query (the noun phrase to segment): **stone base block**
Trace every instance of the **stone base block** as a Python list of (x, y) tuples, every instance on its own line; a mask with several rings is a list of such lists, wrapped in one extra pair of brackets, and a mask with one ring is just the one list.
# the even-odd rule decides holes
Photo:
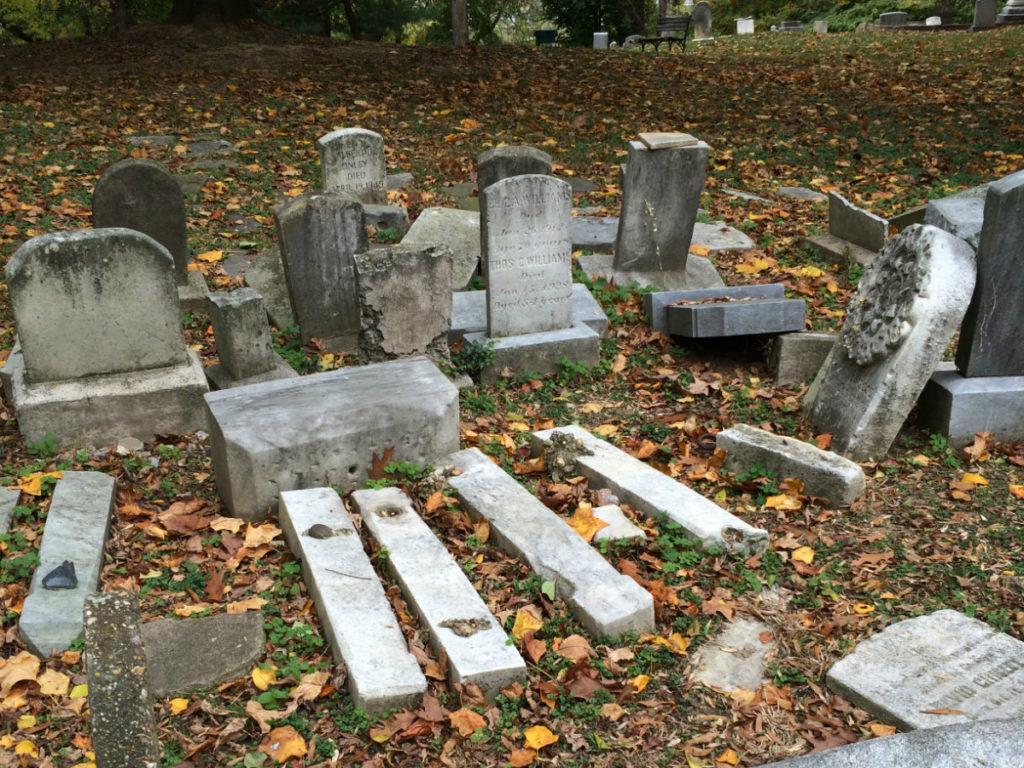
[(822, 257), (839, 261), (854, 262), (867, 267), (878, 254), (855, 244), (829, 234), (824, 234), (806, 237), (804, 243)]
[(272, 369), (261, 374), (243, 379), (233, 379), (223, 365), (218, 363), (205, 369), (206, 376), (209, 381), (211, 390), (220, 390), (281, 379), (297, 377), (299, 375), (287, 362), (279, 358)]
[(396, 233), (398, 237), (404, 236), (408, 231), (410, 226), (407, 209), (403, 206), (397, 206), (378, 204), (364, 204), (363, 207), (366, 223), (373, 226), (378, 232), (384, 230)]
[(671, 272), (644, 273), (619, 271), (615, 269), (613, 256), (606, 254), (594, 254), (577, 257), (579, 266), (592, 280), (601, 278), (621, 286), (627, 286), (634, 283), (642, 287), (651, 287), (663, 290), (681, 290), (723, 287), (724, 282), (709, 259), (691, 254), (687, 258), (685, 269)]
[(207, 428), (202, 399), (208, 388), (202, 366), (197, 356), (190, 351), (187, 362), (179, 366), (126, 373), (95, 376), (63, 382), (28, 383), (25, 379), (24, 359), (17, 345), (0, 373), (9, 402), (15, 408), (20, 430), (27, 444), (39, 442), (49, 434), (62, 446), (108, 445), (130, 436), (146, 442), (156, 435), (179, 435)]
[(803, 330), (807, 303), (802, 299), (764, 298), (745, 300), (741, 299), (699, 304), (673, 304), (666, 308), (669, 334), (688, 338), (718, 338), (785, 333)]
[(993, 432), (999, 441), (1015, 442), (1024, 440), (1024, 376), (964, 378), (959, 372), (951, 370), (938, 370), (933, 375), (918, 400), (918, 420), (924, 427), (948, 437), (951, 444), (958, 447), (972, 443), (976, 432)]
[(183, 312), (207, 314), (207, 296), (209, 292), (203, 273), (197, 270), (189, 270), (186, 284), (178, 284), (179, 303)]
[(480, 373), (481, 383), (489, 384), (498, 381), (504, 373), (545, 375), (557, 372), (563, 358), (592, 368), (600, 361), (600, 336), (586, 325), (575, 325), (567, 329), (529, 334), (495, 339), (489, 339), (482, 334), (466, 335), (466, 341), (493, 342), (494, 362)]
[(800, 332), (779, 335), (773, 340), (769, 354), (769, 368), (778, 386), (787, 386), (807, 382), (814, 379), (838, 338), (838, 333)]
[[(574, 250), (581, 250), (593, 253), (613, 253), (619, 225), (619, 217), (575, 216), (570, 221), (570, 231)], [(690, 245), (699, 245), (711, 251), (743, 250), (755, 247), (753, 241), (745, 234), (720, 222), (708, 223), (696, 222)]]
[[(453, 294), (452, 317), (448, 343), (453, 343), (460, 340), (469, 334), (482, 334), (486, 332), (486, 289), (475, 291), (458, 291)], [(602, 337), (607, 331), (609, 322), (600, 304), (583, 284), (574, 283), (572, 293), (572, 320), (574, 325), (586, 325)]]
[(643, 297), (644, 301), (645, 316), (649, 326), (653, 329), (668, 334), (669, 330), (668, 307), (678, 302), (685, 301), (695, 302), (723, 296), (727, 296), (733, 299), (784, 299), (785, 287), (780, 283), (747, 286), (715, 287), (693, 290), (668, 290), (649, 293)]

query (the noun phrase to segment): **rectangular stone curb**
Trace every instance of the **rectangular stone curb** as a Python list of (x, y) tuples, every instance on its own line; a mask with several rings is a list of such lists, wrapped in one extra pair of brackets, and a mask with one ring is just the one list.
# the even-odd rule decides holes
[(713, 338), (794, 332), (803, 330), (807, 303), (802, 299), (754, 299), (730, 302), (686, 305), (673, 304), (666, 309), (669, 334), (691, 338)]
[(775, 379), (776, 384), (782, 386), (805, 383), (814, 379), (838, 338), (838, 334), (801, 331), (797, 333), (781, 334), (773, 339), (769, 354), (769, 368)]
[(7, 533), (11, 525), (14, 510), (20, 498), (20, 491), (16, 489), (0, 488), (0, 534)]
[(458, 390), (430, 360), (417, 357), (262, 383), (210, 393), (206, 398), (210, 424), (212, 461), (220, 495), (233, 516), (258, 520), (275, 506), (279, 492), (333, 484), (349, 492), (364, 483), (374, 456), (380, 457), (392, 450), (391, 460), (428, 465), (458, 448)]
[(347, 668), (349, 690), (355, 705), (371, 713), (418, 706), (428, 684), (414, 656), (410, 653), (399, 623), (355, 529), (335, 491), (329, 488), (314, 488), (306, 490), (282, 492), (280, 496), (280, 524), (292, 553), (302, 561), (303, 575), (336, 660)]
[[(114, 506), (116, 486), (113, 478), (100, 472), (69, 472), (64, 472), (54, 491), (46, 521), (42, 543), (39, 552), (39, 563), (34, 573), (29, 594), (25, 601), (19, 623), (19, 632), (27, 647), (36, 655), (47, 657), (53, 652), (66, 650), (81, 634), (85, 600), (98, 587), (110, 517)], [(43, 578), (66, 560), (73, 562), (78, 583), (75, 589), (47, 590), (42, 585)]]
[(769, 284), (688, 290), (662, 291), (649, 293), (643, 296), (645, 315), (648, 325), (654, 330), (669, 334), (667, 307), (681, 301), (698, 301), (725, 295), (735, 299), (748, 298), (784, 298), (785, 288), (781, 283)]
[(575, 325), (570, 328), (492, 339), (477, 334), (466, 336), (467, 341), (493, 342), (494, 362), (480, 373), (481, 383), (490, 384), (499, 380), (506, 368), (516, 374), (531, 374), (544, 375), (556, 373), (559, 369), (563, 358), (591, 368), (600, 362), (600, 337), (587, 325)]
[(768, 543), (768, 532), (750, 525), (693, 490), (577, 426), (573, 425), (533, 433), (531, 440), (535, 454), (542, 452), (554, 432), (568, 433), (582, 442), (592, 455), (580, 456), (576, 462), (582, 474), (595, 486), (608, 488), (622, 501), (653, 519), (663, 515), (705, 546), (715, 546), (725, 550), (757, 553), (765, 550)]
[(654, 627), (653, 599), (649, 593), (630, 578), (619, 573), (573, 529), (479, 450), (474, 448), (454, 453), (448, 461), (462, 473), (449, 479), (449, 483), (466, 509), (476, 518), (488, 520), (495, 542), (506, 552), (525, 561), (542, 579), (554, 581), (557, 593), (569, 604), (577, 617), (592, 635), (617, 637), (629, 632), (651, 632)]
[[(450, 344), (459, 340), (470, 334), (483, 334), (486, 330), (486, 290), (458, 291), (453, 293), (452, 323), (449, 338)], [(609, 322), (600, 304), (582, 283), (574, 283), (572, 289), (572, 316), (574, 325), (585, 324), (602, 337), (607, 331)]]
[(865, 267), (869, 266), (878, 253), (862, 247), (856, 244), (829, 234), (807, 236), (803, 242), (820, 257), (842, 261), (849, 263), (853, 262)]
[(362, 520), (363, 526), (378, 543), (388, 551), (387, 566), (422, 624), (429, 629), (431, 643), (437, 653), (448, 658), (450, 682), (457, 684), (475, 683), (492, 696), (514, 681), (526, 678), (526, 664), (450, 553), (416, 512), (410, 500), (399, 488), (353, 492), (351, 499)]
[(137, 599), (132, 593), (117, 593), (90, 595), (84, 606), (86, 661), (92, 742), (96, 764), (105, 768), (157, 768), (160, 764), (162, 753), (153, 707), (153, 698), (148, 688), (146, 660), (140, 629), (140, 613)]
[(797, 478), (803, 481), (805, 493), (827, 499), (837, 504), (850, 504), (864, 493), (866, 480), (862, 468), (854, 462), (833, 453), (793, 438), (777, 435), (743, 424), (739, 424), (716, 435), (716, 445), (727, 453), (726, 467), (734, 472), (742, 472), (755, 465), (760, 465), (780, 479)]
[(966, 378), (955, 370), (943, 371), (934, 372), (919, 399), (917, 409), (919, 423), (933, 431), (946, 436), (954, 446), (959, 447), (972, 443), (976, 432), (993, 432), (1000, 442), (1015, 442), (1024, 440), (1024, 376), (1007, 376)]
[(828, 196), (829, 204), (829, 234), (873, 252), (878, 252), (883, 248), (887, 239), (889, 222), (885, 219), (857, 206), (835, 192), (830, 192)]

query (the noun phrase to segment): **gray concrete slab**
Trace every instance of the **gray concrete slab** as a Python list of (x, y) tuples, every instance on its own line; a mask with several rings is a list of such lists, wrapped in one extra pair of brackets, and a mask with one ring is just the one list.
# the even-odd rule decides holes
[(803, 330), (806, 311), (805, 299), (769, 299), (743, 299), (701, 304), (674, 303), (666, 308), (669, 334), (690, 338), (714, 338), (785, 333)]
[(955, 370), (934, 372), (919, 399), (917, 409), (919, 423), (933, 432), (947, 436), (955, 447), (971, 444), (976, 432), (992, 432), (1000, 442), (1024, 441), (1024, 376), (965, 377)]
[(600, 360), (600, 337), (589, 326), (580, 324), (564, 329), (491, 339), (479, 334), (470, 334), (465, 337), (468, 342), (492, 343), (494, 361), (480, 373), (481, 383), (489, 384), (498, 381), (505, 373), (546, 375), (555, 373), (560, 369), (563, 358), (590, 367), (597, 365)]
[(739, 690), (752, 692), (758, 690), (763, 683), (767, 655), (774, 649), (770, 628), (762, 622), (738, 617), (728, 623), (711, 639), (696, 652), (693, 662), (694, 668), (693, 677), (698, 682), (719, 692), (730, 693)]
[(681, 301), (699, 301), (720, 296), (724, 294), (737, 299), (769, 298), (782, 299), (785, 295), (785, 286), (781, 283), (743, 286), (715, 287), (693, 290), (676, 290), (651, 292), (643, 296), (645, 316), (650, 327), (663, 333), (669, 333), (667, 307)]
[[(475, 291), (457, 291), (453, 293), (453, 300), (451, 330), (449, 337), (450, 342), (458, 341), (468, 334), (481, 333), (486, 332), (486, 289)], [(574, 283), (572, 287), (572, 324), (585, 324), (601, 336), (605, 334), (609, 325), (608, 320), (600, 304), (582, 283)]]

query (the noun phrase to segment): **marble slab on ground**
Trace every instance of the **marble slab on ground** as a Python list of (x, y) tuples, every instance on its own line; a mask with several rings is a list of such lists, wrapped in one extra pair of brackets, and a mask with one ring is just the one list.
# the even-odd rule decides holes
[(777, 194), (790, 199), (811, 202), (827, 202), (828, 196), (820, 192), (802, 187), (788, 186), (778, 187)]
[(698, 650), (694, 660), (694, 679), (704, 685), (720, 692), (729, 693), (739, 690), (756, 691), (763, 683), (767, 655), (774, 647), (771, 631), (765, 623), (751, 619), (738, 618), (725, 625), (721, 631)]
[(838, 334), (802, 331), (798, 333), (781, 334), (773, 340), (769, 353), (769, 369), (774, 377), (777, 385), (786, 386), (805, 383), (814, 379), (838, 338)]
[(870, 265), (877, 253), (830, 234), (820, 234), (806, 237), (804, 243), (823, 258), (842, 262), (854, 262), (866, 267)]
[(610, 254), (595, 253), (579, 256), (576, 263), (592, 280), (603, 279), (621, 286), (629, 286), (633, 284), (663, 290), (684, 290), (723, 287), (724, 283), (710, 259), (689, 253), (684, 269), (665, 272), (624, 272), (616, 270), (614, 266), (614, 257)]
[(770, 298), (730, 298), (729, 289), (724, 289), (717, 298), (722, 300), (703, 303), (690, 303), (685, 300), (675, 302), (666, 308), (668, 330), (670, 334), (688, 338), (724, 338), (741, 336), (789, 333), (803, 330), (807, 304), (804, 299)]
[[(570, 223), (570, 233), (574, 250), (582, 250), (594, 253), (613, 253), (619, 224), (619, 217), (574, 216)], [(742, 250), (753, 248), (755, 244), (746, 234), (721, 222), (695, 222), (690, 245), (705, 248), (712, 252), (719, 251)]]
[(593, 538), (593, 542), (612, 541), (623, 541), (646, 540), (647, 537), (643, 530), (634, 524), (617, 504), (609, 504), (593, 508), (593, 516), (607, 524), (596, 533)]
[[(452, 317), (449, 341), (454, 342), (470, 334), (486, 332), (486, 289), (475, 291), (457, 291), (453, 293)], [(584, 324), (588, 326), (602, 337), (608, 329), (608, 320), (601, 306), (584, 284), (574, 283), (572, 287), (572, 325)]]
[(648, 324), (652, 329), (669, 334), (668, 306), (681, 301), (695, 302), (714, 298), (726, 294), (735, 299), (783, 299), (785, 295), (785, 285), (780, 283), (739, 286), (698, 288), (693, 290), (670, 290), (649, 292), (643, 296), (645, 315)]
[(851, 654), (832, 666), (825, 677), (828, 687), (879, 719), (904, 730), (915, 730), (976, 720), (991, 720), (1009, 717), (1024, 717), (1024, 643), (960, 612), (948, 609), (895, 623), (858, 645)]

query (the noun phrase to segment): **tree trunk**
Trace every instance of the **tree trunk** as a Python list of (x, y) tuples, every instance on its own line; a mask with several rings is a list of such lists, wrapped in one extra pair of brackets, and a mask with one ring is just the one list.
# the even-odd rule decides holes
[(353, 40), (357, 40), (362, 38), (362, 29), (355, 9), (353, 0), (343, 0), (342, 6), (347, 26), (348, 26), (350, 35)]
[(469, 31), (468, 27), (467, 0), (451, 0), (452, 21), (453, 31), (453, 45), (456, 47), (463, 47), (468, 45)]
[(256, 18), (255, 0), (174, 0), (169, 19), (172, 23), (197, 24), (235, 23)]

